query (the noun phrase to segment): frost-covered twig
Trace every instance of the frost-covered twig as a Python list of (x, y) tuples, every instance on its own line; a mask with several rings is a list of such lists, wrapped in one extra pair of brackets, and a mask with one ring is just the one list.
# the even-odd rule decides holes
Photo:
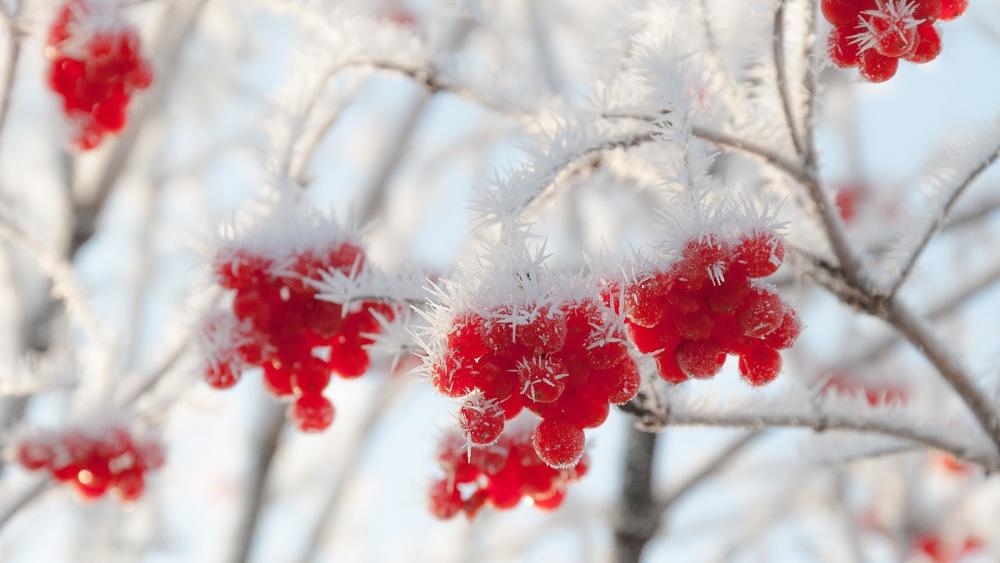
[(778, 0), (778, 5), (774, 16), (772, 50), (774, 67), (776, 72), (777, 86), (788, 131), (796, 152), (800, 159), (805, 159), (806, 152), (792, 110), (785, 57), (785, 16), (786, 0)]
[(4, 528), (17, 513), (55, 486), (54, 482), (48, 479), (44, 479), (37, 482), (14, 499), (0, 511), (0, 529)]
[(936, 218), (920, 239), (917, 245), (910, 254), (894, 283), (888, 293), (890, 297), (894, 296), (909, 277), (920, 257), (932, 238), (943, 226), (951, 210), (961, 196), (986, 170), (1000, 159), (1000, 146), (997, 146), (987, 157), (974, 168), (970, 172), (952, 191)]
[(781, 412), (764, 404), (759, 409), (706, 412), (690, 409), (683, 412), (677, 409), (664, 413), (651, 413), (648, 409), (634, 401), (619, 407), (624, 411), (653, 423), (651, 430), (673, 426), (699, 426), (760, 428), (798, 428), (811, 429), (817, 432), (840, 430), (877, 434), (898, 438), (947, 452), (958, 458), (970, 461), (989, 469), (1000, 468), (1000, 458), (984, 446), (955, 442), (943, 435), (885, 418), (847, 413), (815, 412)]
[(927, 322), (913, 314), (910, 310), (894, 299), (888, 302), (885, 317), (913, 346), (923, 354), (966, 403), (988, 437), (993, 443), (998, 453), (1000, 453), (1000, 424), (995, 407), (982, 390), (977, 387), (963, 366), (961, 362), (939, 336), (935, 334)]
[(3, 17), (5, 21), (9, 35), (7, 39), (7, 47), (5, 59), (3, 82), (0, 88), (0, 145), (2, 145), (2, 137), (11, 103), (12, 93), (20, 58), (22, 42), (26, 34), (20, 27), (19, 18), (22, 6), (22, 0), (14, 0), (12, 7), (8, 10), (5, 3)]

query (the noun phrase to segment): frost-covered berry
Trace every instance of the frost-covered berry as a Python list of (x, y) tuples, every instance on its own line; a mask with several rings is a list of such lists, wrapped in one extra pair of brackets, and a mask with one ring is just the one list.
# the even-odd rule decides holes
[[(777, 355), (776, 351), (793, 345), (801, 330), (801, 324), (796, 313), (776, 294), (760, 285), (755, 279), (773, 275), (783, 262), (785, 252), (783, 240), (773, 231), (757, 227), (736, 237), (702, 236), (686, 244), (681, 256), (663, 270), (645, 275), (627, 289), (633, 297), (625, 303), (629, 338), (639, 351), (654, 356), (660, 377), (671, 384), (716, 376), (724, 365), (727, 354), (742, 355), (759, 348), (768, 350), (759, 354)], [(661, 310), (654, 323), (635, 321), (634, 312), (649, 310), (648, 300)], [(693, 277), (693, 272), (706, 271), (704, 283), (680, 282), (679, 276)], [(771, 381), (766, 377), (753, 377), (755, 385)], [(659, 280), (656, 286), (646, 283), (649, 279)], [(630, 379), (638, 386), (638, 373)]]
[(333, 406), (323, 394), (335, 374), (346, 379), (361, 377), (370, 367), (368, 347), (381, 328), (378, 318), (393, 320), (398, 309), (377, 301), (336, 302), (320, 291), (323, 282), (330, 278), (351, 283), (362, 273), (366, 259), (361, 248), (333, 222), (308, 209), (303, 210), (279, 203), (252, 229), (223, 241), (213, 259), (212, 270), (216, 280), (232, 296), (230, 307), (208, 314), (202, 324), (201, 345), (206, 360), (205, 379), (216, 388), (232, 387), (247, 368), (262, 367), (265, 388), (275, 396), (294, 400), (288, 411), (299, 429), (312, 432), (327, 428), (333, 419)]
[(583, 430), (565, 422), (547, 419), (539, 423), (532, 435), (532, 443), (540, 458), (549, 466), (555, 468), (566, 468), (574, 465), (583, 457), (585, 442)]
[(776, 350), (763, 346), (759, 346), (745, 352), (740, 357), (739, 368), (742, 378), (748, 383), (754, 386), (760, 386), (771, 382), (776, 378), (781, 368), (781, 356)]
[(141, 40), (136, 29), (125, 22), (117, 4), (108, 0), (67, 0), (59, 10), (55, 21), (49, 31), (46, 54), (51, 62), (48, 77), (48, 85), (62, 100), (62, 111), (75, 127), (74, 142), (80, 149), (87, 150), (96, 147), (107, 134), (121, 131), (126, 126), (128, 105), (136, 92), (152, 85), (153, 76), (150, 64), (141, 55)]
[(475, 446), (487, 446), (497, 442), (503, 430), (506, 418), (505, 413), (499, 402), (494, 399), (486, 399), (481, 395), (476, 395), (466, 400), (459, 412), (459, 425), (464, 436)]
[(916, 48), (905, 56), (906, 60), (916, 63), (925, 63), (934, 60), (940, 54), (941, 48), (941, 39), (935, 27), (931, 24), (922, 24), (917, 28), (918, 40)]

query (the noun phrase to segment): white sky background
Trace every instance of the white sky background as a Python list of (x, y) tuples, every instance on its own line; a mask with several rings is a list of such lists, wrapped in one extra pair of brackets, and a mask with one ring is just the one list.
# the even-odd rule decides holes
[[(192, 249), (259, 189), (268, 99), (284, 77), (294, 40), (288, 23), (236, 0), (211, 2), (198, 38), (187, 54), (182, 84), (171, 94), (170, 111), (142, 141), (134, 168), (124, 177), (95, 237), (78, 258), (79, 275), (96, 311), (118, 338), (133, 332), (139, 343), (135, 372), (155, 367), (197, 312), (198, 294), (206, 287), (199, 254)], [(614, 410), (606, 426), (587, 433), (592, 473), (569, 489), (566, 505), (557, 513), (543, 513), (524, 505), (511, 512), (486, 512), (471, 526), (460, 518), (445, 524), (431, 519), (423, 505), (438, 433), (450, 423), (455, 404), (435, 396), (427, 382), (413, 381), (376, 431), (321, 556), (325, 562), (606, 561), (612, 540), (608, 521), (615, 501), (627, 420)], [(250, 372), (234, 391), (214, 392), (198, 380), (193, 359), (166, 387), (180, 398), (163, 422), (169, 465), (153, 477), (145, 501), (125, 509), (112, 501), (80, 506), (66, 489), (50, 493), (0, 532), (0, 561), (131, 561), (130, 546), (153, 542), (143, 561), (211, 562), (224, 560), (239, 510), (254, 422), (264, 395), (258, 375)], [(943, 53), (927, 65), (904, 64), (889, 84), (852, 86), (864, 174), (882, 202), (912, 203), (912, 186), (935, 151), (953, 135), (979, 132), (1000, 109), (1000, 1), (975, 0), (965, 17), (942, 25)], [(790, 505), (797, 511), (762, 535), (741, 561), (850, 561), (838, 519), (826, 506), (830, 471), (808, 468), (807, 487), (784, 499), (787, 484), (824, 449), (837, 448), (837, 439), (784, 431), (764, 439), (722, 477), (709, 482), (675, 507), (664, 533), (649, 546), (649, 561), (713, 561), (742, 530), (777, 506)], [(371, 233), (374, 260), (387, 264), (410, 261), (445, 269), (471, 249), (464, 245), (471, 215), (463, 208), (473, 186), (515, 155), (512, 138), (486, 113), (464, 100), (438, 95), (418, 132), (414, 151), (396, 175), (388, 208)], [(338, 411), (332, 428), (318, 437), (289, 432), (272, 480), (254, 561), (295, 561), (322, 499), (339, 477), (337, 467), (385, 373), (375, 369), (359, 381), (335, 380), (328, 392)], [(39, 33), (29, 39), (0, 156), (0, 192), (18, 201), (19, 217), (39, 237), (53, 243), (64, 227), (58, 206), (60, 189), (52, 145), (59, 129), (53, 97), (43, 88)], [(321, 147), (312, 165), (314, 200), (345, 218), (379, 151), (390, 139), (405, 101), (418, 90), (401, 77), (367, 78), (355, 103)], [(791, 298), (803, 308), (807, 329), (777, 383), (755, 393), (778, 394), (796, 379), (795, 370), (832, 359), (879, 331), (878, 322), (848, 316), (825, 295), (801, 290)], [(643, 204), (595, 181), (577, 186), (588, 251), (647, 242), (651, 233), (641, 227)], [(996, 253), (1000, 224), (994, 220), (961, 243), (944, 239), (926, 256), (905, 295), (929, 302)], [(975, 372), (996, 375), (998, 291), (991, 291), (946, 326), (966, 350)], [(672, 429), (664, 436), (657, 478), (664, 491), (738, 434), (727, 430)], [(854, 465), (851, 500), (893, 512), (906, 457)], [(823, 176), (832, 185), (851, 177), (838, 115), (821, 121), (818, 138)], [(995, 523), (1000, 515), (1000, 490), (980, 491), (982, 501), (947, 525), (993, 536), (993, 548), (1000, 553)], [(578, 250), (566, 235), (565, 199), (557, 199), (538, 216), (557, 260)], [(934, 379), (923, 362), (907, 352), (879, 371), (882, 376), (924, 381), (930, 391), (914, 400), (934, 400)], [(144, 224), (150, 172), (166, 174), (152, 222), (155, 242), (145, 257), (136, 243)], [(130, 326), (130, 287), (143, 259), (153, 268), (140, 326)], [(724, 372), (713, 381), (687, 385), (686, 392), (744, 394), (731, 357)], [(993, 169), (964, 197), (967, 204), (999, 195), (1000, 175)], [(31, 413), (34, 422), (59, 424), (63, 399), (51, 395)], [(453, 156), (471, 135), (495, 135), (474, 158)], [(894, 561), (886, 543), (873, 538), (864, 545), (872, 561)], [(18, 468), (0, 487), (5, 499), (29, 481)], [(959, 486), (930, 466), (923, 478), (942, 491)], [(0, 338), (0, 368), (14, 357), (7, 338)], [(84, 156), (81, 173), (84, 178), (102, 154)], [(156, 7), (135, 8), (135, 18), (144, 22)], [(204, 166), (187, 167), (207, 150), (212, 151)], [(718, 9), (721, 27), (736, 24)], [(18, 305), (4, 294), (0, 309)], [(0, 330), (11, 331), (10, 323), (0, 317)]]

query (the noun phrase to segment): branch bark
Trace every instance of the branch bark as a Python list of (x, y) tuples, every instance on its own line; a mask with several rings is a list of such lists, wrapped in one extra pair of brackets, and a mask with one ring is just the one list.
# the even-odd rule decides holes
[(615, 542), (614, 555), (616, 563), (639, 563), (647, 543), (655, 534), (660, 524), (660, 513), (653, 497), (653, 473), (656, 450), (659, 434), (646, 432), (630, 426), (628, 433), (619, 508), (614, 533)]

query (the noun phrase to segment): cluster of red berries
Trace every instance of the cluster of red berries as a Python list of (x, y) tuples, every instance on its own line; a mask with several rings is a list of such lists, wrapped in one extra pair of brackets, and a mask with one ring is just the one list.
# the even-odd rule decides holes
[(364, 257), (361, 248), (347, 241), (277, 256), (237, 249), (224, 250), (216, 259), (215, 272), (220, 286), (234, 291), (231, 309), (208, 318), (202, 329), (209, 362), (204, 375), (210, 385), (222, 390), (237, 383), (244, 369), (256, 366), (262, 367), (266, 389), (278, 397), (294, 397), (289, 416), (303, 432), (320, 431), (331, 425), (334, 415), (333, 405), (323, 394), (334, 372), (345, 378), (357, 378), (367, 371), (370, 361), (366, 346), (373, 342), (368, 335), (378, 332), (380, 326), (374, 312), (390, 321), (396, 311), (386, 304), (366, 301), (349, 306), (317, 299), (318, 291), (311, 281), (320, 279), (320, 272), (338, 271), (355, 276), (361, 269)]
[(152, 83), (153, 76), (150, 64), (141, 56), (141, 40), (136, 30), (122, 21), (117, 4), (101, 0), (69, 0), (62, 6), (49, 34), (46, 53), (51, 62), (48, 78), (49, 87), (62, 98), (63, 112), (77, 128), (74, 141), (80, 149), (88, 150), (97, 146), (106, 134), (121, 131), (126, 124), (128, 104), (136, 91), (148, 88)]
[(586, 459), (581, 459), (569, 468), (559, 469), (552, 468), (538, 457), (527, 431), (509, 432), (497, 443), (489, 447), (469, 450), (463, 438), (455, 434), (447, 434), (439, 447), (437, 460), (444, 473), (443, 478), (434, 481), (429, 490), (429, 504), (432, 514), (441, 519), (450, 519), (461, 511), (470, 519), (488, 502), (497, 509), (506, 510), (516, 507), (524, 497), (530, 497), (534, 506), (546, 510), (554, 510), (562, 504), (568, 484), (583, 477), (587, 470)]
[(443, 395), (456, 398), (467, 397), (459, 412), (459, 424), (468, 442), (477, 447), (490, 446), (501, 437), (506, 422), (526, 407), (543, 419), (534, 431), (532, 441), (539, 457), (554, 468), (573, 467), (583, 455), (585, 444), (584, 429), (600, 426), (609, 415), (609, 405), (629, 401), (638, 391), (640, 378), (637, 366), (628, 354), (624, 331), (616, 328), (603, 304), (589, 298), (557, 305), (495, 306), (484, 315), (473, 313), (459, 315), (453, 320), (443, 355), (431, 367), (431, 380)]
[(831, 60), (841, 68), (859, 67), (861, 76), (872, 82), (884, 82), (896, 74), (900, 58), (915, 63), (926, 63), (936, 58), (941, 51), (941, 40), (934, 23), (938, 20), (951, 20), (961, 15), (967, 7), (968, 0), (822, 0), (822, 10), (826, 18), (834, 27), (828, 39), (828, 53)]
[(70, 430), (62, 433), (40, 432), (31, 435), (18, 442), (16, 454), (19, 461), (26, 469), (33, 471), (47, 469), (55, 479), (61, 482), (72, 482), (81, 497), (88, 500), (98, 499), (110, 490), (122, 501), (136, 501), (144, 492), (147, 472), (159, 469), (164, 463), (164, 453), (159, 442), (152, 439), (137, 440), (125, 427), (118, 425), (110, 425), (91, 431)]
[(778, 350), (792, 347), (802, 327), (797, 314), (776, 292), (755, 283), (754, 279), (771, 276), (784, 260), (784, 244), (776, 234), (768, 231), (754, 231), (731, 244), (711, 235), (687, 241), (680, 257), (666, 270), (652, 273), (629, 286), (626, 291), (625, 304), (629, 333), (635, 346), (643, 353), (655, 353), (660, 375), (667, 382), (677, 384), (692, 378), (712, 378), (722, 369), (727, 354), (739, 355), (739, 371), (744, 380), (756, 387), (771, 382), (780, 371), (781, 357)]

